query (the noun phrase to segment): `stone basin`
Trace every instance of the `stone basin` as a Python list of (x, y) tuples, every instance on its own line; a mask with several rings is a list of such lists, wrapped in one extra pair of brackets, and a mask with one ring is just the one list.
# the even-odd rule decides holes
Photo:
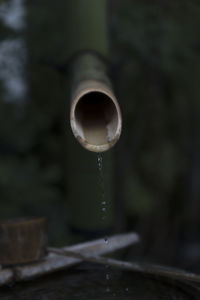
[[(85, 263), (83, 263), (78, 266), (72, 268), (65, 271), (58, 272), (32, 281), (33, 282), (26, 282), (0, 288), (0, 299), (3, 300), (58, 300), (71, 300), (75, 299), (79, 300), (92, 299), (124, 299), (147, 300), (188, 300), (200, 300), (200, 291), (199, 287), (186, 283), (170, 280), (163, 280), (158, 277), (154, 278), (132, 272), (125, 271), (121, 271), (103, 266)], [(106, 274), (110, 274), (110, 279), (106, 280)]]

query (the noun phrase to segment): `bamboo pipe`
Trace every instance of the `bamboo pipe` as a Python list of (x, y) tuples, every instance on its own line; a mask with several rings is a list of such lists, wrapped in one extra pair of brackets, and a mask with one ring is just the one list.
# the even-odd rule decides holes
[[(49, 252), (45, 259), (32, 263), (12, 266), (2, 269), (0, 267), (0, 287), (15, 282), (27, 281), (42, 276), (61, 270), (68, 268), (81, 262), (81, 259), (76, 257), (77, 258), (67, 256), (62, 252), (68, 251), (72, 251), (70, 253), (75, 253), (79, 252), (83, 255), (91, 256), (104, 255), (129, 246), (138, 242), (139, 242), (139, 238), (137, 234), (133, 233), (126, 233), (124, 234), (120, 234), (109, 237), (109, 244), (105, 244), (104, 239), (100, 239), (87, 242), (67, 247), (53, 249), (55, 250), (51, 252), (51, 248), (47, 249)], [(55, 251), (59, 251), (59, 255), (55, 255)], [(60, 250), (62, 253), (60, 256)]]
[(179, 269), (172, 268), (163, 266), (143, 264), (135, 262), (128, 262), (106, 257), (102, 257), (98, 255), (90, 255), (82, 253), (76, 251), (66, 250), (51, 247), (47, 249), (51, 252), (56, 254), (78, 259), (82, 261), (93, 263), (106, 265), (110, 266), (124, 270), (131, 271), (155, 277), (159, 277), (163, 278), (176, 280), (196, 283), (200, 283), (200, 277), (198, 274), (190, 273), (186, 271)]
[(120, 108), (117, 100), (115, 96), (108, 76), (107, 75), (106, 65), (96, 54), (83, 54), (78, 58), (77, 58), (73, 65), (72, 76), (72, 91), (70, 115), (70, 121), (72, 130), (74, 135), (81, 145), (89, 151), (98, 152), (103, 152), (109, 150), (118, 140), (120, 136), (122, 127), (122, 120)]

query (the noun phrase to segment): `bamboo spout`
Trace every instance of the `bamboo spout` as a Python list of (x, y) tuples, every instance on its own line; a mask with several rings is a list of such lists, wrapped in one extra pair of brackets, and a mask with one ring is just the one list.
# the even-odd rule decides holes
[(103, 152), (109, 150), (118, 140), (121, 134), (122, 120), (120, 109), (118, 102), (113, 92), (108, 79), (104, 72), (104, 70), (99, 67), (101, 65), (92, 64), (88, 68), (84, 68), (88, 74), (84, 74), (83, 78), (76, 83), (72, 95), (71, 110), (70, 119), (72, 130), (74, 135), (83, 147), (90, 151), (97, 152)]
[(81, 144), (84, 147), (88, 150), (95, 152), (101, 152), (105, 151), (109, 149), (116, 143), (120, 136), (122, 123), (120, 109), (117, 101), (114, 95), (110, 89), (104, 84), (97, 81), (85, 81), (80, 84), (78, 88), (75, 96), (72, 102), (71, 109), (71, 125), (74, 135), (78, 140)]

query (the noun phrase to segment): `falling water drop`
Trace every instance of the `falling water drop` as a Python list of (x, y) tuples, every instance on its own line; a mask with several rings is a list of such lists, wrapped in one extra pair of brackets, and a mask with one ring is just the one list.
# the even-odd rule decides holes
[(99, 172), (100, 171), (102, 171), (102, 159), (103, 161), (102, 154), (100, 153), (98, 153), (98, 159), (97, 157), (98, 163)]
[(109, 242), (107, 237), (105, 237), (104, 240), (107, 245)]

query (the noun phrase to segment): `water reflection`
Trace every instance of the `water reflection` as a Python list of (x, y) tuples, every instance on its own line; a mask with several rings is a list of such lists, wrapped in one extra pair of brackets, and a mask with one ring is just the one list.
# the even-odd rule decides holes
[(174, 299), (185, 300), (191, 299), (195, 300), (199, 299), (199, 291), (194, 291), (192, 287), (191, 289), (186, 285), (175, 282), (164, 282), (157, 277), (155, 280), (132, 272), (122, 272), (117, 270), (113, 270), (113, 280), (110, 282), (109, 287), (112, 292), (108, 293), (106, 291), (107, 284), (103, 276), (104, 270), (103, 266), (83, 264), (65, 272), (55, 273), (48, 277), (39, 279), (31, 283), (18, 284), (10, 288), (5, 288), (0, 290), (0, 300), (13, 300), (15, 299), (22, 300), (26, 299), (31, 300), (57, 300), (76, 299), (80, 300), (90, 299), (94, 300), (95, 299), (121, 299), (154, 300), (160, 299), (170, 300)]

